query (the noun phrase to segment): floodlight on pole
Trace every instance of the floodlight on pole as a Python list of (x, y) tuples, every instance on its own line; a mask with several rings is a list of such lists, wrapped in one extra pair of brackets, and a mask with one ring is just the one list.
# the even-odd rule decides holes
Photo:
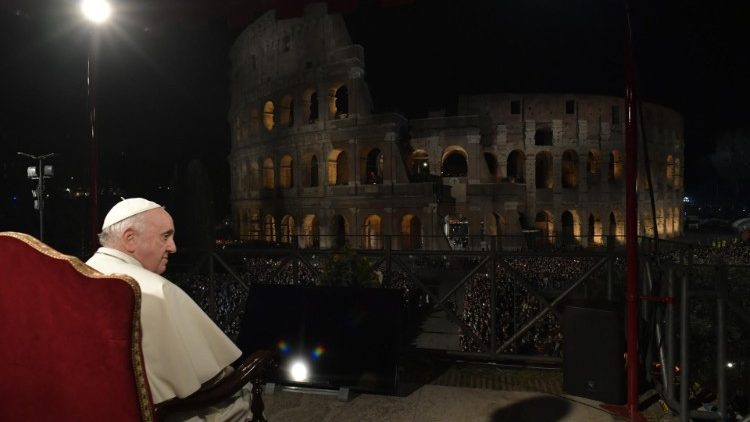
[(89, 204), (90, 242), (89, 247), (92, 252), (96, 249), (98, 242), (98, 149), (96, 135), (96, 79), (98, 75), (97, 66), (97, 29), (112, 16), (112, 8), (107, 0), (82, 0), (79, 4), (82, 13), (88, 21), (92, 22), (90, 46), (87, 58), (87, 72), (86, 77), (88, 112), (89, 116), (90, 156), (90, 170)]
[(53, 153), (37, 156), (22, 152), (17, 152), (17, 154), (34, 160), (38, 162), (38, 166), (32, 166), (27, 168), (27, 177), (31, 180), (36, 180), (38, 181), (36, 190), (32, 191), (32, 196), (34, 197), (35, 207), (39, 212), (39, 238), (42, 242), (44, 239), (43, 221), (44, 203), (44, 179), (53, 177), (54, 173), (53, 167), (50, 165), (44, 165), (43, 161), (56, 155)]

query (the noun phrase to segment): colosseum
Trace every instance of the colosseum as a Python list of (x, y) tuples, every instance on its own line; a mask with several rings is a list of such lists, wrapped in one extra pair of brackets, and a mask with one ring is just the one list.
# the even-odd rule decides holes
[[(364, 47), (353, 44), (341, 15), (328, 13), (325, 4), (308, 5), (303, 17), (279, 20), (271, 10), (244, 29), (231, 49), (231, 104), (228, 117), (232, 130), (232, 146), (229, 161), (232, 181), (231, 202), (236, 229), (241, 238), (325, 248), (341, 246), (345, 241), (364, 249), (460, 249), (485, 246), (488, 238), (497, 239), (500, 247), (509, 251), (525, 247), (532, 235), (536, 244), (589, 247), (605, 244), (609, 238), (624, 242), (624, 98), (595, 95), (502, 93), (459, 97), (458, 114), (432, 113), (427, 118), (411, 119), (397, 113), (376, 113), (365, 78)], [(659, 105), (643, 102), (641, 140), (647, 140), (651, 185), (641, 158), (638, 168), (639, 235), (653, 236), (655, 226), (661, 239), (680, 236), (683, 182), (683, 119), (677, 112)], [(650, 196), (654, 197), (656, 219), (652, 216)]]

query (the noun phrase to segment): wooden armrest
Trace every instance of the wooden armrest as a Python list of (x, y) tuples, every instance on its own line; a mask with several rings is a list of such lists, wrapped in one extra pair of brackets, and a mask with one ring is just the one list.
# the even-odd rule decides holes
[[(219, 404), (234, 394), (250, 381), (253, 385), (251, 410), (255, 414), (264, 410), (261, 395), (262, 389), (261, 385), (265, 382), (265, 374), (266, 370), (277, 367), (279, 363), (279, 357), (277, 352), (262, 350), (255, 352), (246, 358), (229, 374), (215, 384), (197, 391), (185, 398), (174, 398), (155, 405), (156, 420), (163, 421), (170, 414), (194, 411)], [(256, 415), (252, 420), (256, 420), (260, 416)]]

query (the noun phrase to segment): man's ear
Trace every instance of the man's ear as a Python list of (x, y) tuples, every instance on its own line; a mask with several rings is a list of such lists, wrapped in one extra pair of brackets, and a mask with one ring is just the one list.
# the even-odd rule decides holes
[(122, 235), (122, 242), (126, 252), (131, 253), (135, 251), (136, 247), (137, 233), (133, 228), (127, 228)]

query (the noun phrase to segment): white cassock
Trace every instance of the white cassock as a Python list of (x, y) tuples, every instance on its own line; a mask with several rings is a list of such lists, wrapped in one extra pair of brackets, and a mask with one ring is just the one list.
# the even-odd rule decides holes
[[(142, 347), (146, 373), (154, 403), (157, 404), (175, 397), (183, 398), (198, 390), (202, 384), (215, 376), (226, 367), (239, 358), (242, 352), (182, 289), (161, 276), (146, 269), (134, 258), (118, 250), (102, 247), (85, 263), (104, 274), (125, 274), (136, 280), (141, 290)], [(249, 396), (241, 393), (244, 398), (240, 403), (234, 403), (230, 407), (242, 406), (245, 410), (249, 408)], [(224, 418), (202, 413), (202, 420), (231, 420), (235, 417)], [(235, 409), (232, 414), (241, 409)]]

